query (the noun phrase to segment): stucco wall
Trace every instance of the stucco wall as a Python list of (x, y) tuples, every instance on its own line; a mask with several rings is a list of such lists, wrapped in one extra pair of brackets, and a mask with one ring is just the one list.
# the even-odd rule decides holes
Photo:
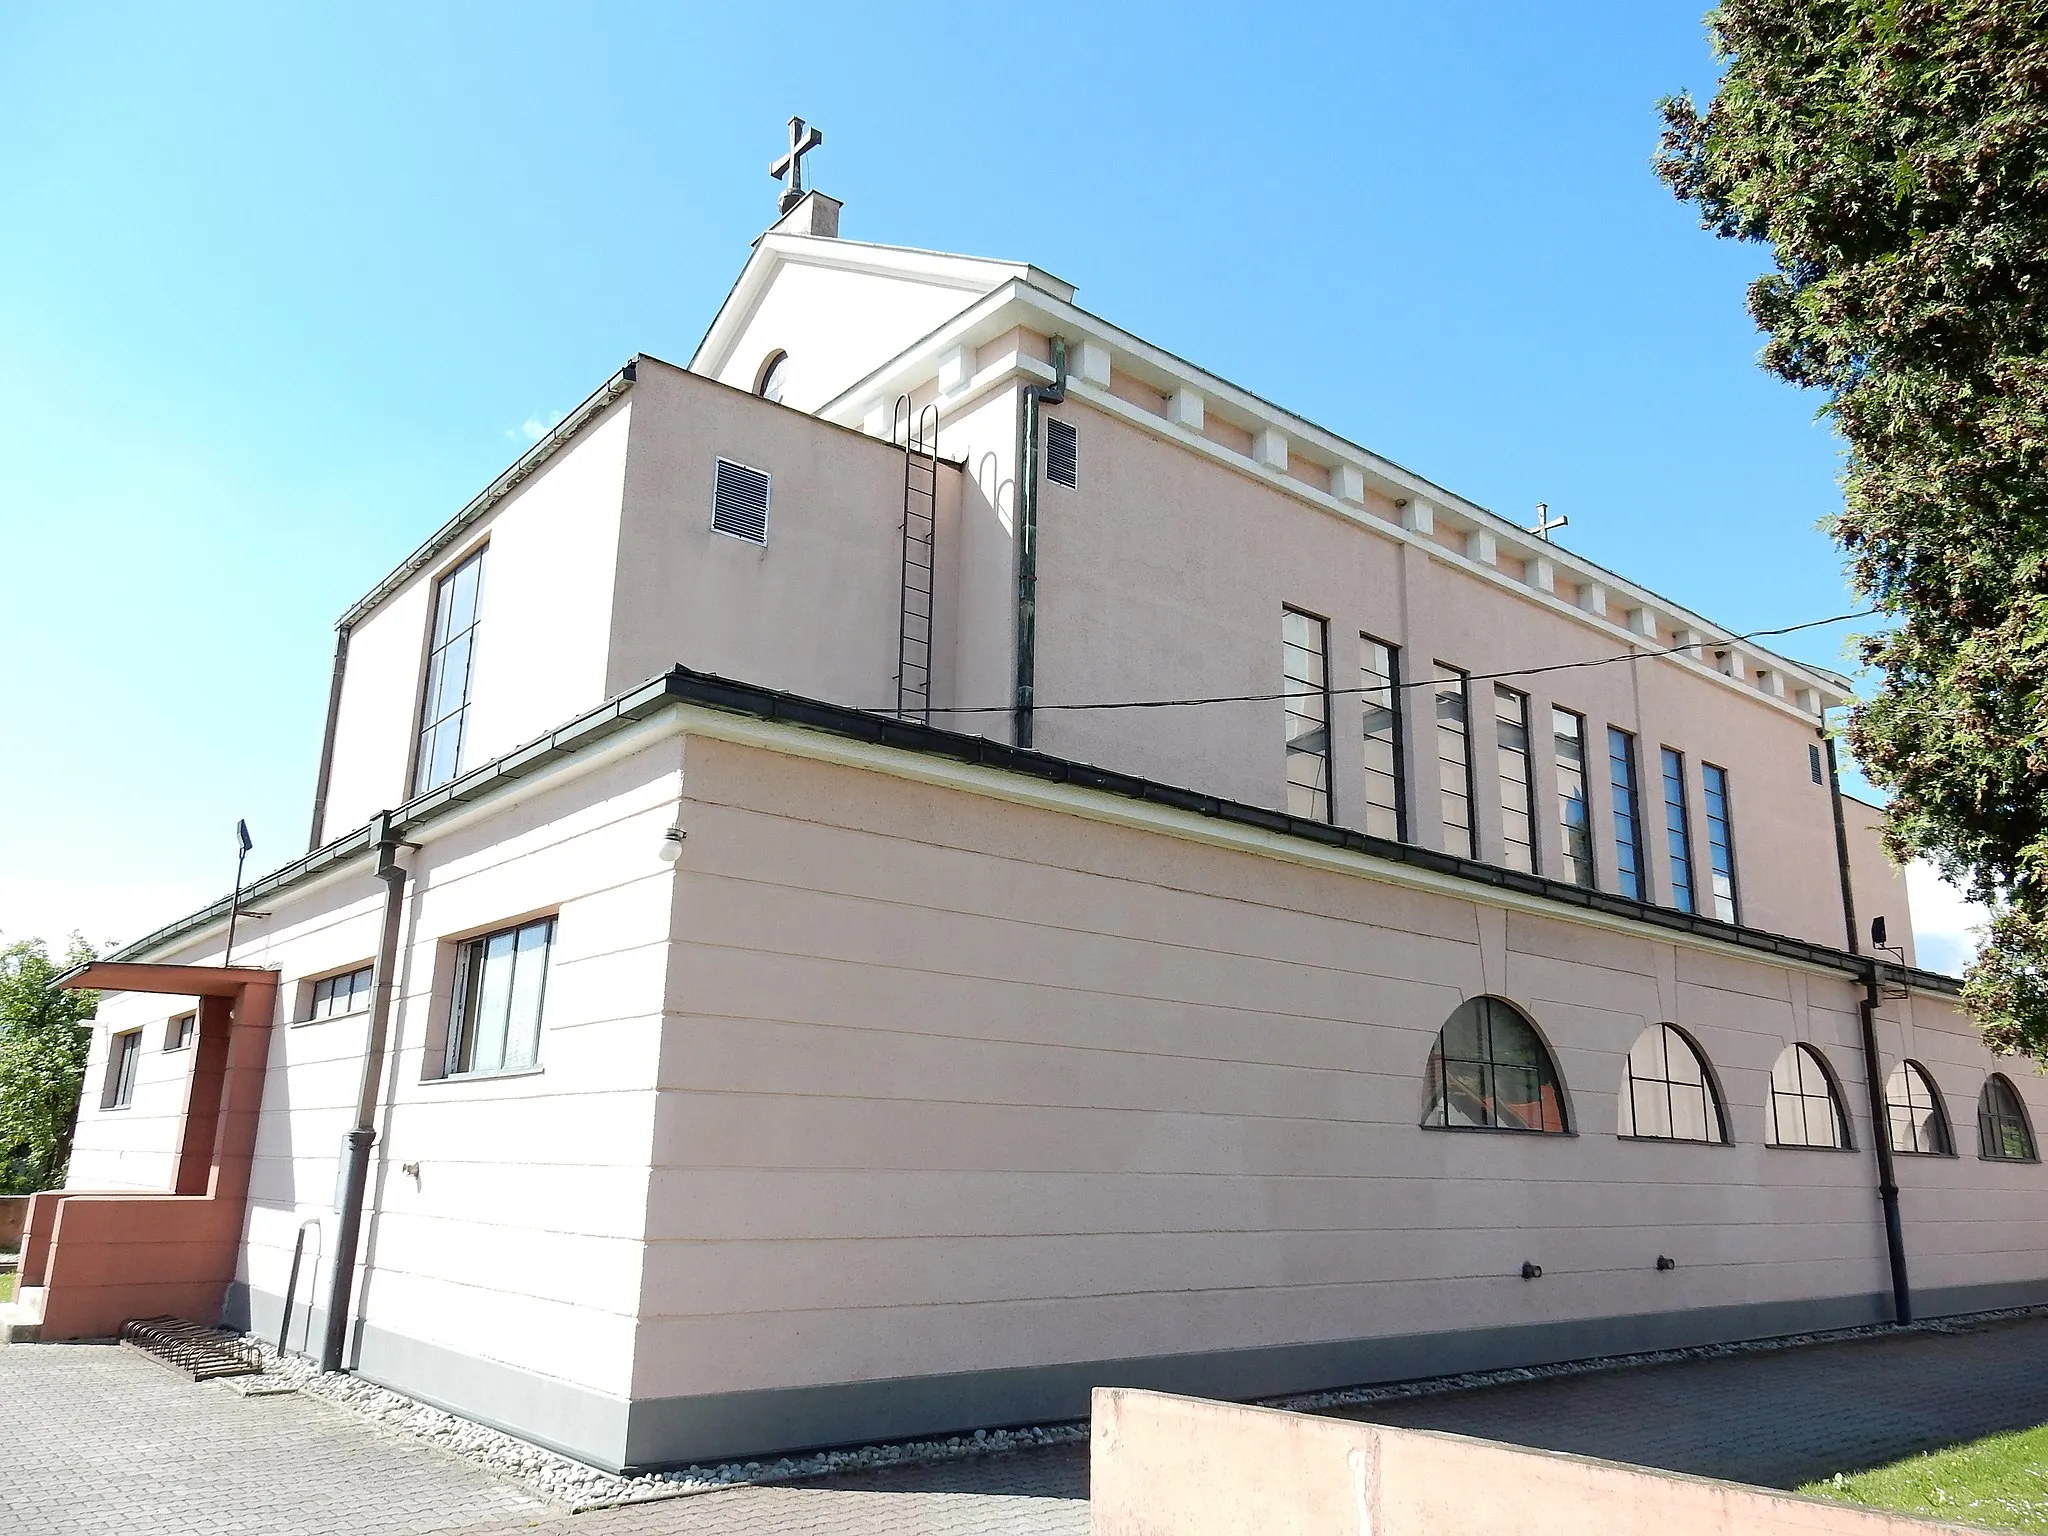
[[(73, 1189), (170, 1191), (191, 1076), (192, 1049), (165, 1051), (166, 1029), (170, 1017), (196, 1011), (195, 1001), (139, 994), (108, 994), (101, 998), (93, 1028), (67, 1185)], [(126, 1108), (102, 1108), (112, 1036), (140, 1027), (141, 1044), (132, 1102)]]
[[(1332, 688), (1358, 688), (1361, 632), (1400, 645), (1407, 679), (1433, 678), (1437, 660), (1479, 675), (1627, 655), (1628, 647), (1541, 603), (1504, 593), (1462, 567), (1447, 549), (1432, 554), (1330, 514), (1072, 400), (1054, 410), (1079, 430), (1078, 487), (1043, 486), (1039, 520), (1038, 694), (1042, 704), (1279, 693), (1281, 610), (1289, 605), (1327, 619)], [(1839, 945), (1843, 932), (1828, 792), (1809, 777), (1814, 724), (1770, 705), (1757, 693), (1671, 659), (1646, 660), (1503, 679), (1529, 697), (1539, 868), (1563, 874), (1550, 710), (1553, 703), (1585, 715), (1596, 863), (1602, 888), (1616, 888), (1605, 729), (1610, 723), (1637, 733), (1645, 838), (1655, 900), (1670, 899), (1658, 753), (1667, 744), (1686, 753), (1696, 889), (1705, 904), (1707, 839), (1699, 764), (1714, 761), (1731, 772), (1737, 882), (1744, 923)], [(1181, 710), (1042, 712), (1036, 726), (1043, 749), (1266, 805), (1285, 805), (1283, 706), (1276, 697)], [(1430, 690), (1405, 691), (1411, 841), (1442, 847)], [(1480, 858), (1502, 862), (1492, 681), (1474, 680), (1470, 700)], [(1361, 702), (1355, 691), (1333, 700), (1335, 819), (1357, 826), (1363, 789)]]
[(1890, 861), (1881, 844), (1882, 810), (1846, 795), (1843, 800), (1845, 829), (1851, 862), (1852, 888), (1857, 917), (1857, 945), (1868, 947), (1871, 919), (1882, 914), (1887, 918), (1888, 944), (1904, 949), (1906, 964), (1918, 964), (1904, 872)]
[[(1234, 1355), (1252, 1392), (1292, 1390), (1343, 1364), (1258, 1353), (1318, 1341), (1493, 1332), (1495, 1351), (1609, 1348), (1629, 1330), (1572, 1331), (1591, 1320), (1640, 1318), (1639, 1339), (1874, 1318), (1886, 1280), (1850, 979), (1392, 884), (693, 737), (653, 1182), (636, 1397), (722, 1393), (1089, 1362)], [(1556, 1052), (1577, 1135), (1547, 1138), (1420, 1129), (1423, 1068), (1436, 1032), (1458, 1001), (1484, 991), (1525, 1008)], [(1733, 1146), (1629, 1141), (1615, 1136), (1624, 1054), (1646, 1024), (1667, 1019), (1700, 1040), (1724, 1094)], [(2048, 1242), (2012, 1221), (2011, 1189), (2040, 1189), (2041, 1168), (1912, 1163), (1902, 1174), (1914, 1213), (1946, 1176), (1982, 1191), (1927, 1284), (2048, 1277)], [(1816, 1044), (1842, 1082), (1857, 1153), (1764, 1146), (1769, 1069), (1793, 1040)], [(1921, 1050), (1980, 1080), (1989, 1058), (1936, 1006), (1916, 1010)], [(2034, 1115), (2048, 1108), (2040, 1079), (2014, 1074)], [(1465, 1363), (1449, 1343), (1428, 1356), (1442, 1369)]]
[[(611, 631), (607, 689), (615, 692), (678, 664), (857, 707), (895, 709), (901, 599), (904, 456), (899, 449), (650, 360), (640, 364)], [(953, 467), (940, 465), (933, 696), (951, 694), (960, 477)], [(716, 462), (720, 457), (766, 472), (772, 480), (765, 547), (711, 528)]]
[(338, 835), (408, 798), (436, 583), (477, 549), (487, 544), (471, 694), (462, 758), (464, 768), (487, 761), (594, 706), (604, 699), (621, 501), (634, 398), (630, 394), (605, 412), (430, 565), (387, 599), (352, 630), (321, 840)]

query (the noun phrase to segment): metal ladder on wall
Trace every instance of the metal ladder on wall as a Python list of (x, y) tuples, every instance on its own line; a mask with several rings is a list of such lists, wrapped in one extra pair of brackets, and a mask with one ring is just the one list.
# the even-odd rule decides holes
[(914, 412), (909, 395), (898, 397), (892, 412), (891, 438), (900, 441), (904, 455), (902, 514), (901, 595), (897, 684), (897, 716), (929, 724), (934, 616), (938, 410), (934, 403)]

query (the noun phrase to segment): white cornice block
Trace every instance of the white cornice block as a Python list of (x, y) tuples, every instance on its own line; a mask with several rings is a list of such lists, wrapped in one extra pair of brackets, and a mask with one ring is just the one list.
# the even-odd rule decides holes
[(1490, 567), (1496, 565), (1497, 553), (1497, 537), (1490, 529), (1476, 527), (1467, 531), (1464, 541), (1464, 549), (1468, 558), (1480, 565)]
[(1340, 500), (1355, 504), (1362, 504), (1365, 496), (1365, 482), (1363, 470), (1357, 466), (1341, 463), (1333, 467), (1331, 474), (1332, 493)]
[(1684, 654), (1695, 660), (1703, 660), (1705, 637), (1699, 630), (1687, 627), (1678, 631), (1678, 644)]
[(1098, 342), (1082, 341), (1072, 350), (1070, 365), (1074, 375), (1085, 382), (1101, 388), (1108, 388), (1111, 377), (1111, 353), (1107, 347)]
[(1775, 669), (1763, 669), (1758, 678), (1758, 685), (1761, 691), (1772, 698), (1781, 699), (1786, 698), (1786, 683), (1783, 674)]
[(1548, 557), (1538, 555), (1531, 558), (1528, 563), (1528, 576), (1529, 584), (1536, 589), (1548, 593), (1556, 593), (1556, 578), (1554, 561)]
[(1644, 607), (1628, 609), (1626, 626), (1632, 634), (1653, 639), (1658, 638), (1659, 632), (1654, 611)]
[(940, 356), (938, 367), (938, 385), (941, 395), (948, 396), (960, 393), (971, 383), (975, 369), (975, 349), (964, 345), (951, 347)]
[(1279, 428), (1267, 427), (1258, 431), (1253, 440), (1253, 456), (1258, 463), (1282, 472), (1287, 471), (1289, 460), (1289, 448), (1287, 435)]
[(1795, 702), (1803, 712), (1817, 716), (1824, 716), (1824, 706), (1819, 691), (1810, 687), (1801, 687), (1796, 691)]
[(887, 438), (891, 431), (891, 403), (885, 398), (876, 398), (866, 406), (863, 416), (863, 431), (868, 435), (879, 438)]
[(1578, 589), (1578, 605), (1581, 610), (1602, 617), (1606, 617), (1606, 590), (1603, 584), (1598, 582), (1589, 582), (1580, 585)]
[(1414, 497), (1400, 507), (1401, 527), (1424, 537), (1431, 537), (1434, 532), (1434, 509), (1431, 503)]
[(1174, 390), (1168, 400), (1168, 418), (1176, 424), (1199, 434), (1204, 428), (1204, 400), (1200, 393), (1193, 388), (1182, 386)]
[(1731, 648), (1717, 653), (1716, 664), (1722, 674), (1740, 680), (1746, 680), (1744, 658), (1738, 650)]

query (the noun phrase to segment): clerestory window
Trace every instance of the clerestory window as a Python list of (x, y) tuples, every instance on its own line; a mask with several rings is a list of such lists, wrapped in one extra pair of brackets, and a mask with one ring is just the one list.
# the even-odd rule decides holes
[(467, 712), (470, 701), (484, 550), (478, 550), (440, 580), (437, 589), (422, 704), (414, 793), (422, 794), (454, 779), (461, 770)]
[(1422, 1125), (1426, 1127), (1483, 1129), (1560, 1134), (1568, 1129), (1559, 1077), (1549, 1052), (1533, 1026), (1515, 1007), (1497, 998), (1480, 995), (1461, 1004), (1442, 1027), (1428, 1062)]

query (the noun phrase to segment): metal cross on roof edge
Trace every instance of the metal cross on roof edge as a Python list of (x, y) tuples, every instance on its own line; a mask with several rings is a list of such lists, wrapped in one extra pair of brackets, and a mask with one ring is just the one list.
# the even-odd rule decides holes
[(789, 121), (789, 150), (770, 164), (770, 175), (777, 180), (787, 178), (788, 184), (779, 201), (780, 212), (788, 213), (803, 196), (801, 160), (803, 156), (822, 144), (822, 133), (814, 127), (808, 127), (802, 118), (793, 116)]

